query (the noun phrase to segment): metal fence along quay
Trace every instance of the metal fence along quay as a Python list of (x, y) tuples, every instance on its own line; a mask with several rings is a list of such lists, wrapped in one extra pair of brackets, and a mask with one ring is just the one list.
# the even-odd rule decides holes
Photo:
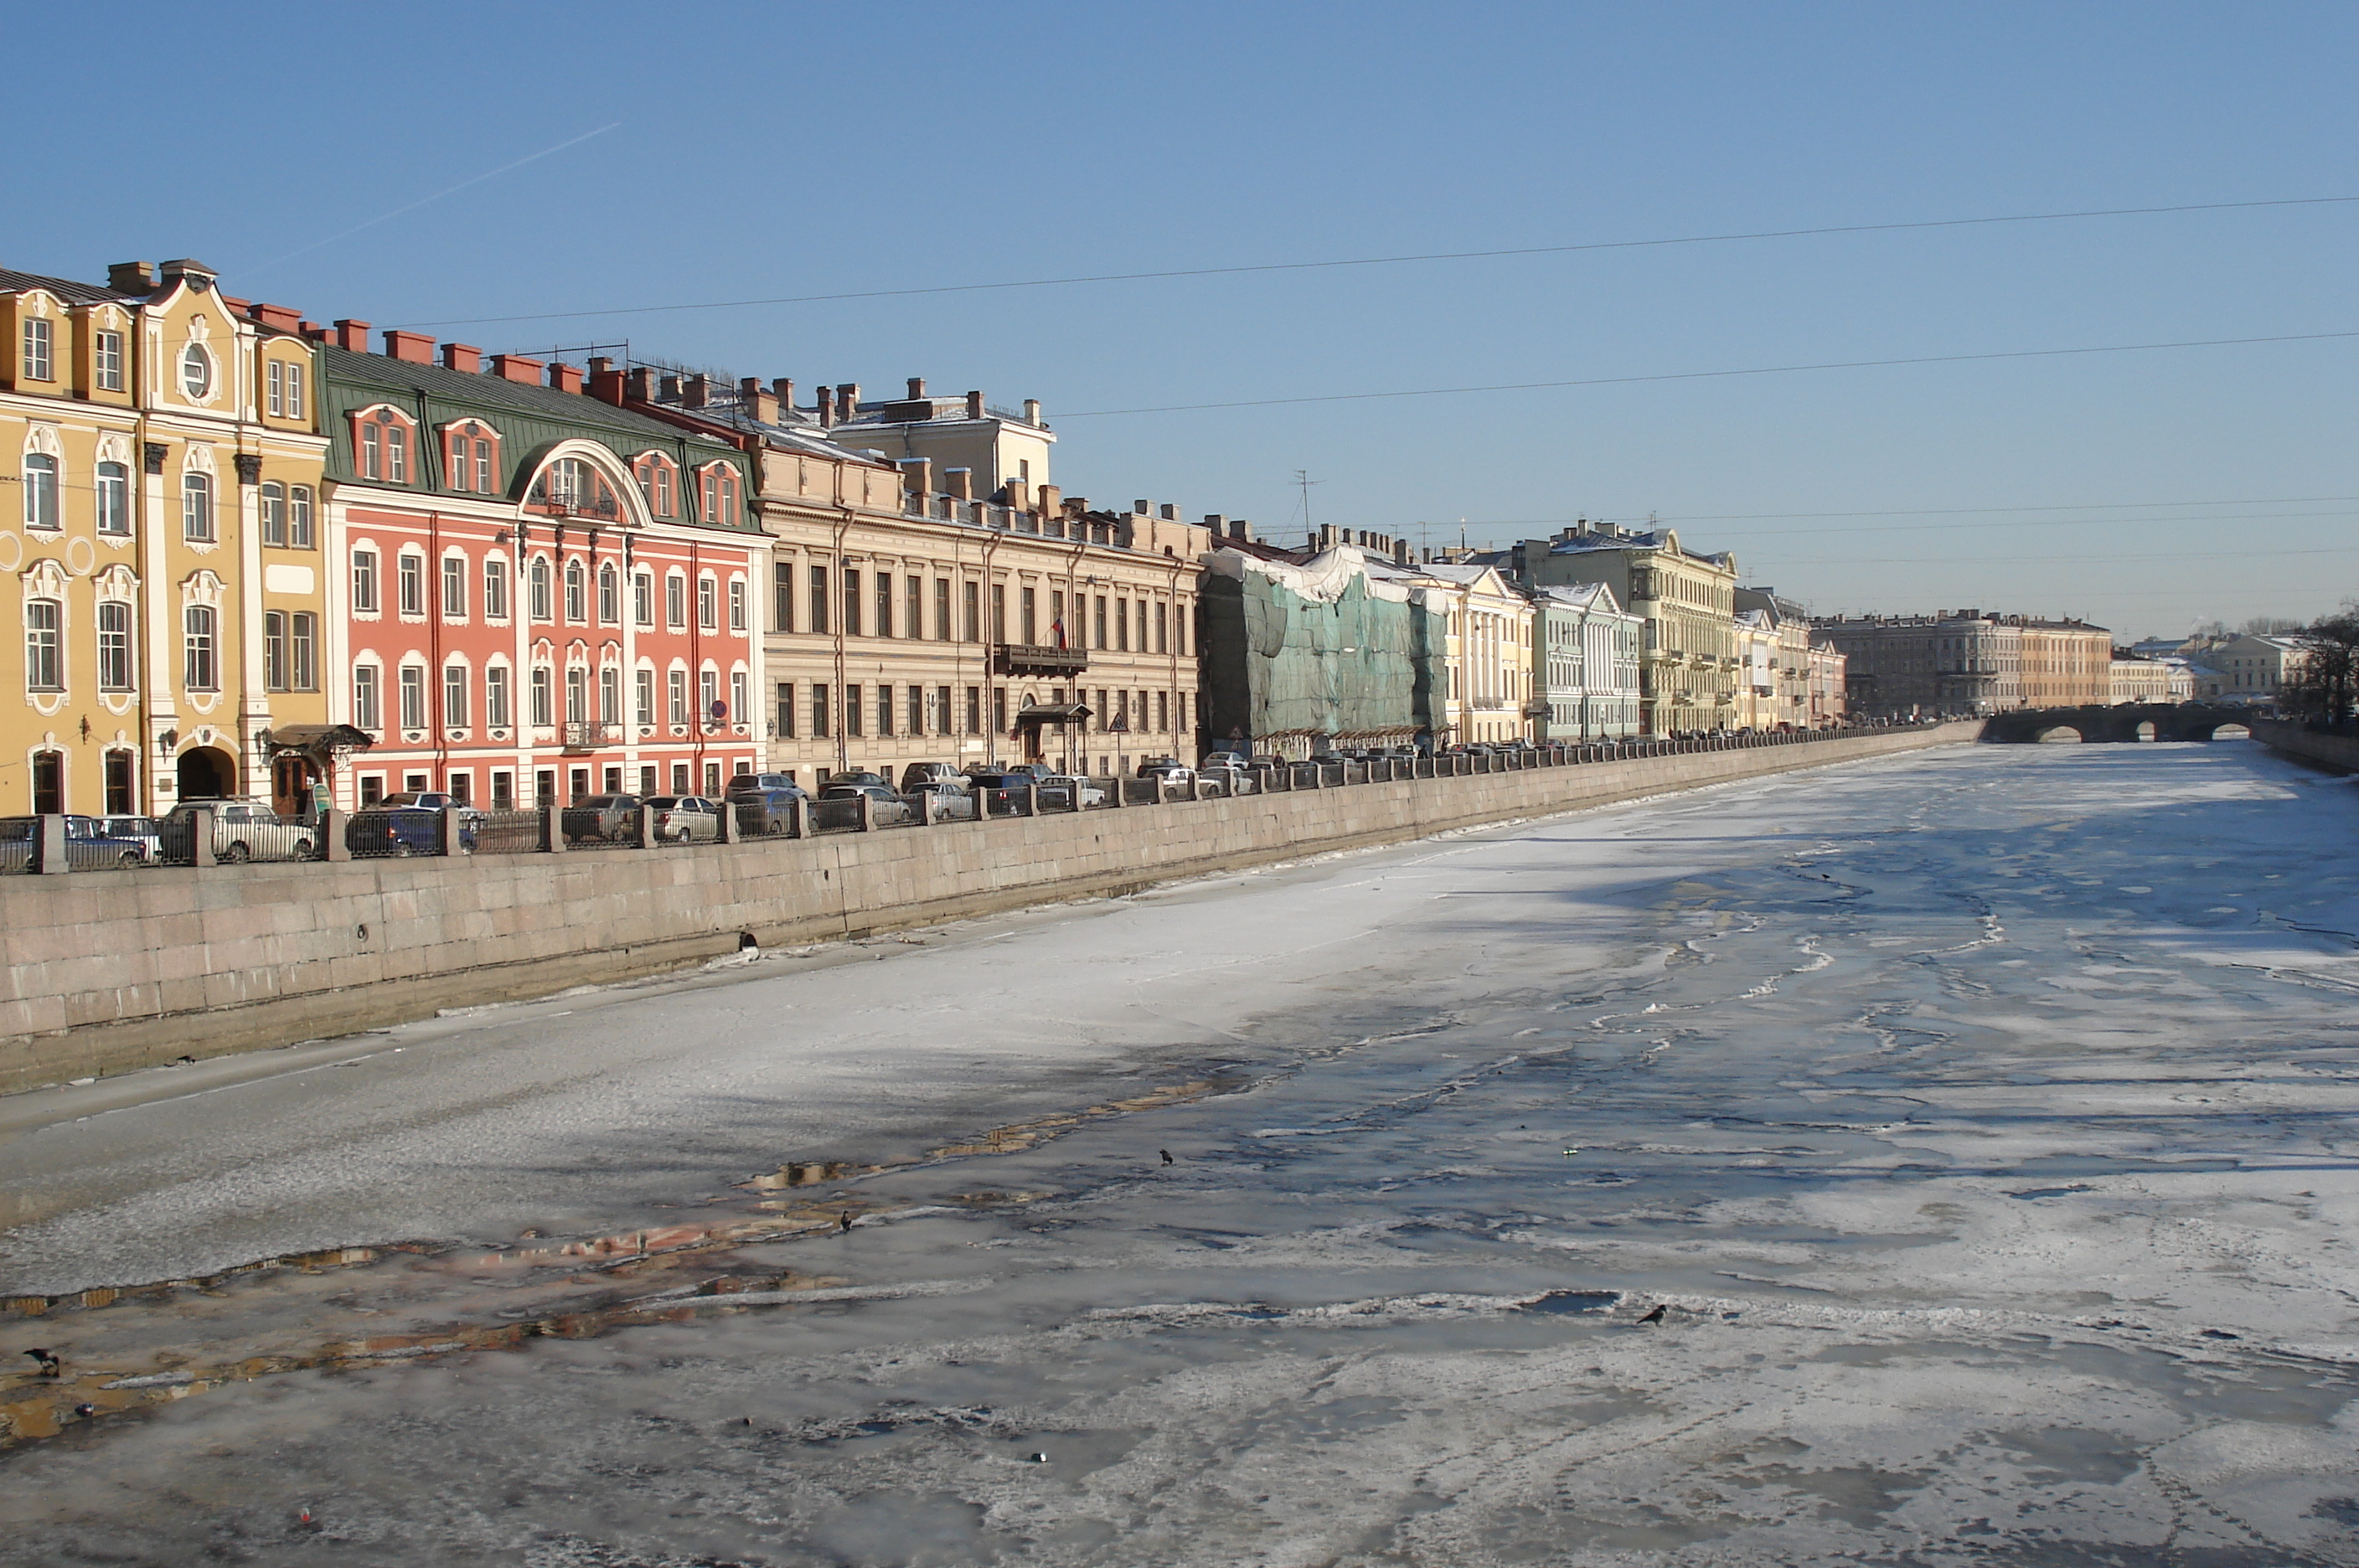
[(98, 820), (50, 814), (0, 822), (0, 873), (53, 874), (138, 867), (170, 868), (245, 864), (640, 850), (662, 853), (709, 844), (734, 844), (769, 838), (949, 828), (1068, 812), (1149, 808), (1253, 795), (1589, 766), (1699, 753), (1810, 746), (1819, 742), (1936, 727), (1925, 723), (1679, 739), (1642, 739), (1358, 760), (1274, 761), (1180, 779), (1092, 776), (1059, 777), (1030, 787), (863, 792), (853, 798), (798, 799), (783, 815), (756, 802), (725, 802), (709, 831), (667, 827), (653, 806), (597, 811), (583, 805), (486, 811), (467, 807), (327, 813), (307, 822), (220, 821), (204, 806), (190, 807), (158, 824), (146, 839), (100, 837), (89, 826)]

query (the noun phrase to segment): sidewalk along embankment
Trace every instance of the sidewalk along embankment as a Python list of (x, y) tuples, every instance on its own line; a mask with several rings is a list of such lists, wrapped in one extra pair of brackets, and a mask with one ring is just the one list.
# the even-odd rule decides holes
[(849, 938), (1085, 896), (1119, 894), (1167, 880), (1318, 853), (1409, 841), (1436, 833), (1975, 739), (1978, 722), (1772, 746), (975, 822), (673, 849), (96, 872), (0, 879), (0, 1093), (316, 1039), (431, 1016), (439, 1009), (531, 997), (689, 966), (744, 949)]
[(2254, 719), (2247, 725), (2254, 738), (2278, 753), (2343, 773), (2359, 773), (2359, 737), (2310, 731), (2294, 721)]

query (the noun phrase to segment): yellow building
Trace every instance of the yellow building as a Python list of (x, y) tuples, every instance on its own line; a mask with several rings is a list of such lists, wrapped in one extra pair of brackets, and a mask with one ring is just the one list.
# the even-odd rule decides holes
[(1674, 529), (1628, 530), (1609, 523), (1584, 521), (1549, 540), (1531, 540), (1514, 547), (1515, 571), (1536, 587), (1602, 581), (1613, 589), (1618, 602), (1647, 619), (1641, 670), (1643, 733), (1657, 735), (1740, 727), (1739, 689), (1744, 674), (1737, 641), (1734, 598), (1738, 570), (1730, 553), (1706, 555), (1687, 550)]
[(24, 626), (0, 661), (0, 810), (159, 814), (185, 797), (274, 796), (284, 811), (300, 808), (321, 760), (310, 752), (326, 723), (321, 675), (326, 642), (318, 501), (323, 441), (312, 433), (313, 354), (291, 312), (223, 297), (212, 271), (192, 261), (115, 266), (105, 286), (0, 271), (0, 478), (18, 493), (0, 516), (0, 601)]

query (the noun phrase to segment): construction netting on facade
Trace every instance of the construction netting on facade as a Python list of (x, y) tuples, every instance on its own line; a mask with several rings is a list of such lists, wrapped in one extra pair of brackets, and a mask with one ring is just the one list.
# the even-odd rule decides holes
[(1360, 746), (1407, 743), (1431, 730), (1446, 678), (1446, 625), (1442, 615), (1426, 604), (1426, 591), (1372, 578), (1357, 551), (1332, 550), (1298, 567), (1223, 549), (1207, 556), (1202, 593), (1203, 709), (1207, 740), (1215, 746), (1246, 744), (1258, 750), (1281, 749), (1293, 740)]

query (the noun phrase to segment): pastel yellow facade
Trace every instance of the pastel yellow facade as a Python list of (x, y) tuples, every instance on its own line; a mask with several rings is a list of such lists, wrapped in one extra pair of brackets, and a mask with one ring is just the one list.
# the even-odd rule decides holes
[(1534, 607), (1530, 599), (1496, 568), (1491, 565), (1435, 563), (1415, 568), (1426, 585), (1437, 591), (1447, 611), (1448, 729), (1437, 738), (1444, 744), (1503, 743), (1534, 738)]
[(288, 738), (326, 721), (321, 675), (328, 641), (317, 510), (323, 441), (312, 433), (313, 353), (299, 332), (258, 321), (246, 302), (223, 298), (211, 271), (193, 262), (117, 266), (105, 286), (0, 271), (0, 475), (17, 494), (0, 515), (0, 609), (15, 612), (25, 630), (0, 656), (0, 812), (162, 813), (180, 799), (254, 795), (299, 810), (317, 767)]

